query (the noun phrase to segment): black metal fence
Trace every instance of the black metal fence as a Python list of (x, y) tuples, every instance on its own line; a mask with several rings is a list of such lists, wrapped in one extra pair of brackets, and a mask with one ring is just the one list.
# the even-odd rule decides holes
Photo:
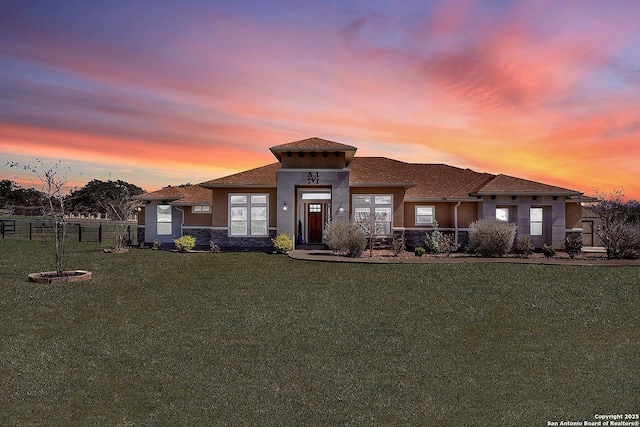
[[(54, 222), (46, 219), (42, 220), (0, 219), (0, 238), (5, 239), (28, 240), (49, 240), (54, 239)], [(80, 221), (66, 222), (66, 239), (73, 240), (79, 242), (100, 242), (114, 240), (115, 224), (110, 221), (85, 220)], [(127, 224), (125, 238), (130, 244), (134, 244), (136, 240), (136, 235), (135, 222)]]

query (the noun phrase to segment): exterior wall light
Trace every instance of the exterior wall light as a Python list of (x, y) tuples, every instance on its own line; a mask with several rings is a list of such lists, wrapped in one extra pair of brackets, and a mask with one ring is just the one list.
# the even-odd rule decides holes
[(284, 202), (282, 209), (283, 211), (287, 211), (288, 209), (286, 202)]
[(344, 212), (344, 209), (342, 204), (341, 204), (338, 210), (340, 213)]

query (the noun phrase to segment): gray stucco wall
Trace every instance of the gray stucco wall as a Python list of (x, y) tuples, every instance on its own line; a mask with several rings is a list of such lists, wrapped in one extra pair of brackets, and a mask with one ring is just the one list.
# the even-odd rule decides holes
[[(280, 169), (277, 173), (277, 233), (286, 233), (290, 235), (295, 235), (297, 230), (296, 221), (296, 213), (297, 187), (316, 188), (331, 188), (332, 198), (331, 203), (332, 209), (331, 216), (335, 219), (341, 217), (348, 218), (350, 210), (349, 205), (349, 171), (345, 169), (336, 170), (324, 169)], [(287, 211), (282, 209), (285, 202), (287, 206)], [(343, 213), (338, 211), (341, 205), (343, 209)]]
[[(552, 196), (540, 196), (535, 198), (531, 196), (519, 196), (514, 199), (510, 196), (497, 196), (495, 199), (485, 196), (481, 207), (482, 217), (495, 217), (495, 213), (496, 207), (514, 207), (518, 217), (508, 219), (518, 225), (518, 237), (529, 236), (533, 245), (538, 248), (546, 244), (550, 244), (557, 248), (562, 248), (566, 234), (566, 214), (564, 197), (557, 197), (555, 201)], [(543, 207), (543, 236), (530, 236), (530, 213), (532, 207)]]

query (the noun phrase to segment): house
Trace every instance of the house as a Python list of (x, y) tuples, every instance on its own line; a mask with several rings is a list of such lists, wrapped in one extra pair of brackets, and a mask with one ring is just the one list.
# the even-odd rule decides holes
[(277, 146), (270, 149), (278, 162), (191, 186), (166, 188), (136, 197), (146, 203), (139, 214), (138, 240), (150, 244), (156, 240), (169, 247), (181, 235), (193, 235), (199, 247), (208, 247), (211, 240), (225, 250), (263, 250), (272, 248), (271, 239), (281, 232), (291, 235), (297, 244), (322, 244), (324, 223), (337, 218), (356, 218), (364, 214), (377, 213), (377, 220), (387, 236), (404, 232), (408, 247), (424, 244), (425, 233), (437, 223), (440, 231), (451, 234), (462, 245), (468, 240), (469, 223), (484, 217), (494, 217), (518, 224), (518, 236), (529, 236), (536, 248), (548, 243), (560, 249), (567, 233), (582, 233), (581, 192), (505, 175), (494, 175), (442, 164), (408, 163), (382, 157), (356, 157), (356, 147), (318, 138), (311, 138)]

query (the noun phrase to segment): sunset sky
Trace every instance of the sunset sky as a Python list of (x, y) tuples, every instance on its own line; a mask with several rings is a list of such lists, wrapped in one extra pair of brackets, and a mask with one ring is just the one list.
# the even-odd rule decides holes
[(356, 146), (358, 156), (383, 156), (416, 163), (444, 163), (483, 172), (507, 174), (585, 192), (623, 189), (628, 197), (640, 199), (640, 1), (622, 0), (364, 1), (160, 1), (25, 0), (0, 2), (0, 177), (31, 186), (16, 171), (4, 166), (7, 161), (33, 163), (35, 158), (60, 159), (81, 176), (80, 186), (92, 179), (122, 179), (150, 191), (169, 185), (201, 182), (276, 161), (268, 147), (314, 136)]

